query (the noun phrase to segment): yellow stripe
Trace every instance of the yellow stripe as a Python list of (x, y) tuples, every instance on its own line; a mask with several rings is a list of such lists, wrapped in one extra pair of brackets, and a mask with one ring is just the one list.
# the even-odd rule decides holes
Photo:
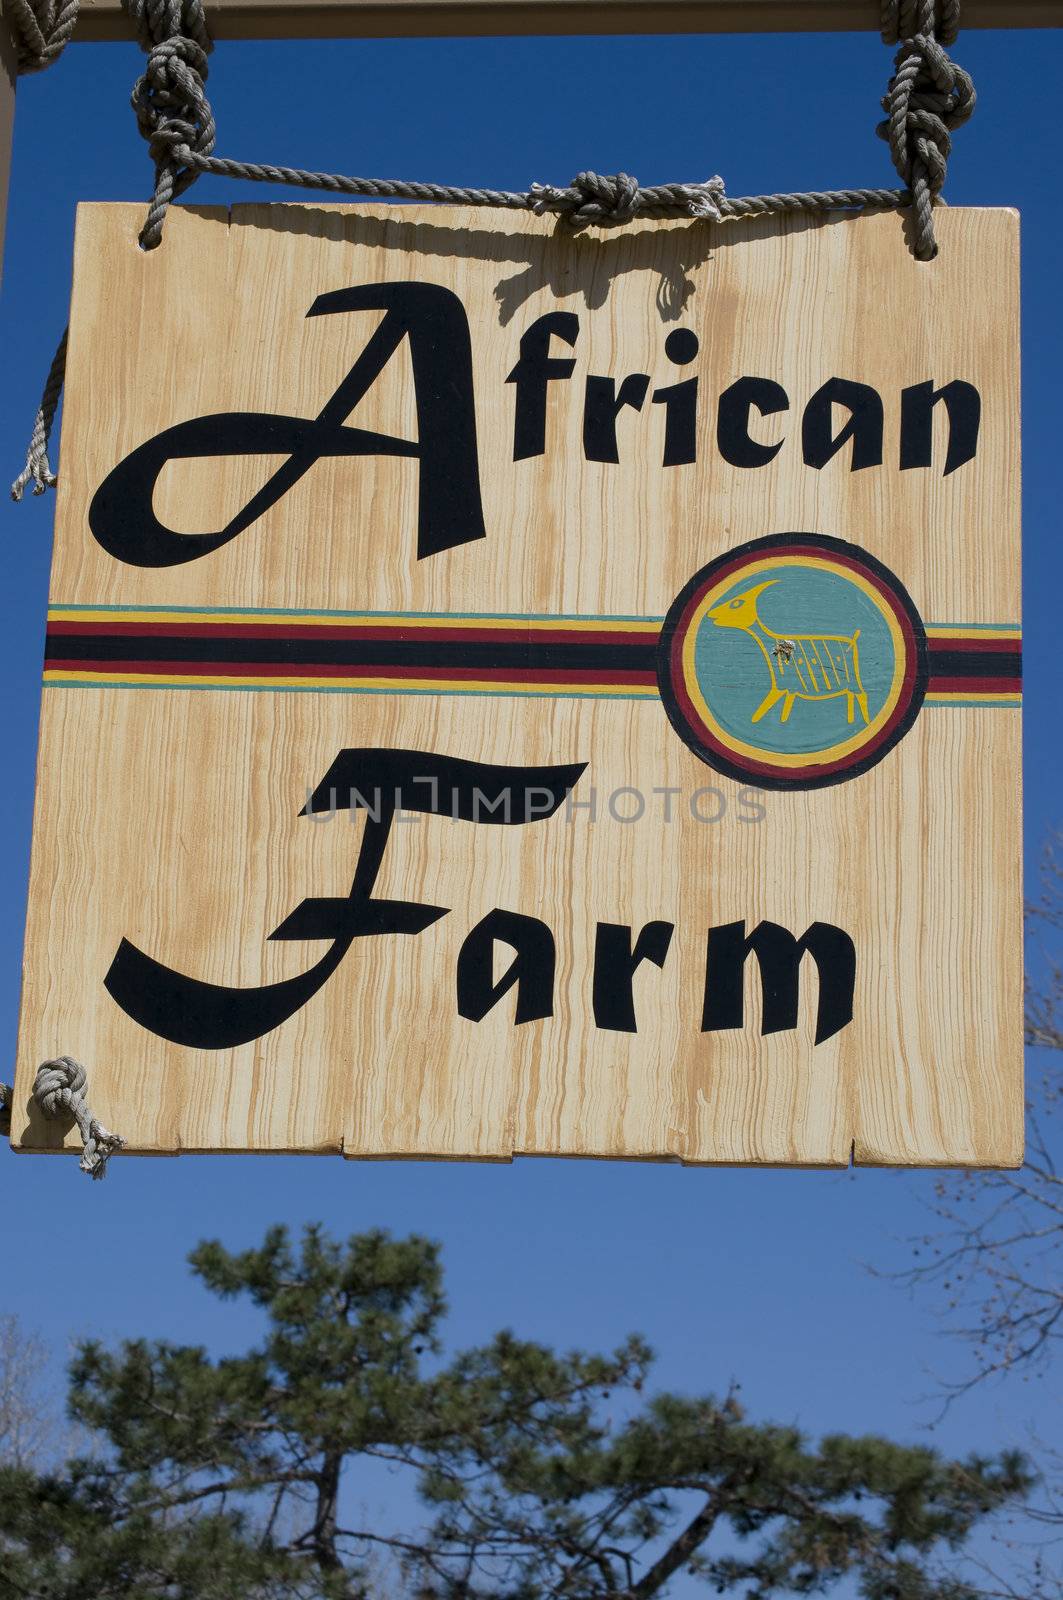
[(657, 698), (658, 691), (655, 685), (561, 683), (553, 684), (481, 680), (423, 680), (415, 678), (271, 677), (266, 678), (168, 674), (91, 672), (71, 672), (53, 669), (44, 672), (44, 683), (57, 685), (96, 684), (165, 687), (171, 686), (261, 688), (421, 690), (427, 692), (507, 693), (549, 695), (585, 694), (590, 695), (610, 695), (618, 693), (645, 698)]
[(397, 614), (377, 615), (359, 614), (342, 616), (227, 613), (155, 612), (127, 611), (113, 612), (55, 607), (48, 610), (48, 621), (119, 623), (123, 622), (210, 625), (247, 624), (285, 626), (393, 626), (413, 628), (437, 628), (519, 630), (569, 630), (591, 632), (613, 631), (634, 632), (655, 636), (661, 632), (661, 622), (651, 620), (591, 619), (562, 618), (460, 617)]
[(1021, 692), (974, 690), (967, 689), (955, 691), (933, 691), (926, 694), (924, 703), (929, 704), (938, 703), (945, 704), (956, 701), (983, 701), (1021, 705), (1022, 697)]
[(1021, 627), (1004, 625), (989, 627), (955, 627), (926, 625), (925, 630), (928, 638), (1000, 639), (1013, 640), (1017, 643), (1021, 642), (1022, 632)]

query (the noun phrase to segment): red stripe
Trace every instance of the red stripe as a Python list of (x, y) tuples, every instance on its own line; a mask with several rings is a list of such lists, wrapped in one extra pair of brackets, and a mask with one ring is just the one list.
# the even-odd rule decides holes
[(958, 650), (1022, 654), (1022, 644), (1020, 639), (987, 639), (974, 635), (969, 636), (945, 638), (928, 636), (928, 645), (931, 653)]
[(952, 692), (979, 695), (987, 695), (1011, 693), (1022, 693), (1022, 679), (1017, 677), (948, 677), (936, 676), (932, 674), (928, 684), (928, 693), (939, 693)]
[(104, 664), (51, 658), (46, 664), (47, 670), (83, 674), (87, 672), (104, 677), (120, 674), (147, 678), (189, 676), (216, 677), (242, 677), (345, 678), (380, 677), (428, 681), (504, 682), (509, 681), (550, 684), (578, 683), (657, 686), (655, 672), (623, 669), (612, 671), (585, 669), (577, 670), (506, 668), (449, 668), (370, 665), (283, 663), (110, 661)]

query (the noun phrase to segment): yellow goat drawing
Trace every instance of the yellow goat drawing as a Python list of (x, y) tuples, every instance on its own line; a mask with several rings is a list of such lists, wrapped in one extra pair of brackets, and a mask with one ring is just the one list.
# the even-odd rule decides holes
[(777, 701), (782, 700), (781, 722), (788, 721), (795, 698), (812, 701), (846, 697), (848, 723), (854, 722), (854, 705), (858, 705), (865, 725), (869, 724), (867, 695), (861, 682), (858, 649), (859, 628), (850, 635), (818, 633), (783, 635), (764, 626), (757, 613), (757, 598), (779, 579), (768, 580), (713, 608), (708, 614), (717, 627), (741, 629), (757, 642), (768, 668), (772, 686), (750, 720), (756, 724)]

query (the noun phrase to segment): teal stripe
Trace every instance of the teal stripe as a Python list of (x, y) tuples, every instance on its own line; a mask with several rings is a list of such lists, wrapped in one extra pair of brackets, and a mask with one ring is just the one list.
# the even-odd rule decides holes
[(318, 616), (348, 619), (364, 617), (382, 619), (406, 617), (424, 617), (444, 622), (449, 618), (460, 620), (645, 622), (663, 623), (665, 617), (626, 614), (560, 613), (536, 614), (532, 613), (436, 612), (363, 610), (359, 611), (331, 610), (324, 608), (259, 608), (239, 606), (113, 605), (94, 604), (78, 605), (55, 602), (48, 609), (78, 612), (134, 613), (173, 613), (193, 616), (200, 615), (233, 614), (261, 617), (285, 617)]
[(952, 628), (972, 632), (987, 630), (1000, 632), (1005, 631), (1021, 633), (1023, 626), (1019, 623), (981, 623), (959, 622), (929, 622), (924, 625), (928, 628)]

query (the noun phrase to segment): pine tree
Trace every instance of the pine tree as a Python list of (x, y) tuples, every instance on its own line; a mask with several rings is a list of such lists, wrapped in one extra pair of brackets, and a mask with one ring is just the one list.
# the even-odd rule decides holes
[[(248, 1296), (268, 1319), (263, 1341), (245, 1354), (214, 1361), (199, 1347), (134, 1339), (116, 1352), (85, 1342), (71, 1365), (69, 1410), (98, 1448), (46, 1473), (17, 1463), (0, 1466), (0, 1596), (37, 1600), (360, 1600), (388, 1593), (423, 1600), (641, 1600), (668, 1594), (677, 1574), (695, 1574), (707, 1591), (753, 1597), (832, 1593), (844, 1579), (867, 1600), (969, 1600), (976, 1591), (941, 1572), (979, 1521), (1029, 1487), (1027, 1470), (1017, 1455), (956, 1461), (880, 1438), (838, 1436), (811, 1445), (794, 1427), (750, 1423), (736, 1397), (643, 1396), (652, 1356), (638, 1337), (608, 1355), (557, 1352), (504, 1331), (484, 1347), (445, 1359), (439, 1336), (445, 1308), (437, 1247), (421, 1238), (369, 1233), (338, 1243), (313, 1226), (296, 1251), (283, 1228), (271, 1229), (260, 1248), (233, 1254), (216, 1242), (202, 1244), (190, 1258), (195, 1275), (218, 1296)], [(351, 1477), (376, 1463), (411, 1476), (424, 1510), (397, 1531), (358, 1520)]]

